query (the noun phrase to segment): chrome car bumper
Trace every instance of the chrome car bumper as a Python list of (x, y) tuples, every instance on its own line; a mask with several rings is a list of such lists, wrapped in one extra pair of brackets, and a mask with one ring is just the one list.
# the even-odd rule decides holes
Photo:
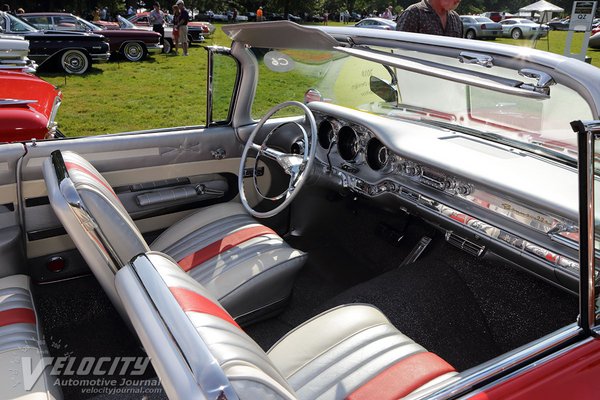
[(151, 54), (155, 54), (163, 52), (162, 51), (164, 46), (160, 44), (146, 44), (147, 52)]
[(90, 55), (90, 56), (93, 62), (100, 62), (107, 61), (110, 59), (111, 53), (109, 52), (105, 52), (107, 53), (91, 54)]

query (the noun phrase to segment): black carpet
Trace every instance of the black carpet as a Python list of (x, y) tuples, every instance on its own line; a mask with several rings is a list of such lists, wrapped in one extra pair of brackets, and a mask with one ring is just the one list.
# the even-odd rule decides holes
[(365, 303), (372, 304), (379, 308), (399, 330), (429, 350), (437, 354), (458, 369), (462, 370), (490, 359), (500, 352), (493, 340), (485, 317), (479, 308), (473, 295), (461, 278), (447, 263), (439, 262), (418, 261), (412, 264), (398, 268), (362, 284), (358, 285), (339, 295), (322, 305), (321, 309), (325, 310), (338, 305), (353, 303)]
[[(71, 380), (68, 385), (62, 385), (64, 399), (167, 399), (151, 364), (143, 367), (146, 356), (138, 340), (125, 324), (94, 277), (89, 276), (82, 278), (45, 285), (33, 286), (37, 310), (43, 324), (46, 341), (51, 357), (69, 357), (75, 359), (74, 366), (81, 366), (84, 357), (92, 357), (95, 362), (101, 357), (109, 357), (110, 360), (103, 363), (95, 376), (93, 370), (84, 374), (69, 374), (66, 368), (62, 368), (60, 377), (60, 382)], [(117, 358), (113, 375), (108, 372)], [(123, 375), (118, 371), (125, 367)], [(97, 379), (105, 379), (100, 384)], [(144, 372), (137, 376), (137, 371)], [(112, 380), (111, 384), (105, 383)]]

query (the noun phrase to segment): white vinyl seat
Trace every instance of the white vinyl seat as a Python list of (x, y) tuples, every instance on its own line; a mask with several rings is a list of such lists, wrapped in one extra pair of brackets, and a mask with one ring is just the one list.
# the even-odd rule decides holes
[[(43, 362), (43, 357), (49, 356), (31, 293), (29, 276), (24, 275), (14, 275), (0, 278), (0, 398), (11, 399), (46, 400), (63, 398), (60, 386), (55, 385), (56, 378), (51, 379), (50, 373), (51, 365), (44, 368), (39, 375), (33, 371)], [(32, 371), (31, 376), (25, 376), (24, 371)], [(30, 365), (22, 365), (26, 362)]]
[(399, 399), (421, 390), (425, 387), (452, 379), (456, 374), (454, 368), (435, 354), (431, 353), (397, 330), (381, 312), (373, 306), (362, 304), (345, 305), (330, 310), (309, 320), (286, 335), (266, 354), (238, 325), (234, 320), (210, 293), (163, 254), (153, 252), (138, 257), (116, 274), (116, 287), (129, 317), (148, 354), (168, 396), (174, 398), (217, 398), (218, 393), (229, 399), (320, 399), (324, 400)]
[(290, 247), (274, 231), (251, 218), (239, 203), (223, 203), (207, 207), (185, 218), (165, 231), (149, 246), (110, 185), (92, 165), (78, 154), (68, 151), (56, 151), (44, 162), (43, 171), (50, 202), (54, 211), (95, 275), (117, 308), (123, 311), (114, 286), (114, 274), (134, 256), (152, 250), (158, 250), (171, 256), (189, 275), (202, 284), (220, 301), (235, 318), (246, 320), (281, 306), (290, 295), (295, 276), (305, 261), (306, 254)]

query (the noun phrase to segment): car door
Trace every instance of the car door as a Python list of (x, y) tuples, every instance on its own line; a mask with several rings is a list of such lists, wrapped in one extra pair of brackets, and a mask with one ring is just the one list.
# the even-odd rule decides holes
[[(208, 128), (200, 126), (162, 129), (156, 130), (32, 143), (26, 143), (20, 154), (25, 154), (19, 164), (19, 181), (20, 202), (22, 206), (21, 227), (24, 245), (32, 276), (38, 282), (67, 278), (86, 272), (86, 267), (72, 242), (55, 215), (48, 200), (46, 186), (42, 173), (42, 165), (54, 150), (77, 152), (89, 161), (107, 180), (149, 243), (161, 232), (185, 216), (205, 206), (235, 199), (238, 195), (238, 175), (243, 147), (236, 130), (231, 125), (231, 112), (219, 111), (216, 116), (224, 115), (229, 120), (210, 124)], [(260, 162), (258, 169), (262, 171), (258, 179), (264, 187), (269, 187), (270, 173)], [(251, 202), (256, 205), (257, 199), (250, 188), (246, 191)], [(55, 270), (53, 260), (62, 259), (60, 271)], [(234, 68), (238, 65), (233, 61), (228, 66)], [(254, 160), (249, 160), (248, 167), (253, 166)], [(232, 83), (232, 92), (237, 91)], [(232, 102), (228, 98), (227, 107)], [(252, 129), (250, 124), (245, 130)]]

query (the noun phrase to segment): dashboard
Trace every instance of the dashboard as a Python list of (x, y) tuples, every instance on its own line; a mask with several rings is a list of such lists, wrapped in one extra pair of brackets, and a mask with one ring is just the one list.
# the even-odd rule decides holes
[[(323, 103), (311, 103), (318, 127), (318, 141), (315, 165), (321, 175), (326, 176), (339, 187), (381, 203), (388, 208), (403, 210), (422, 216), (442, 229), (448, 242), (478, 257), (491, 250), (549, 281), (556, 283), (572, 291), (578, 291), (579, 266), (577, 261), (578, 231), (576, 219), (563, 216), (564, 212), (550, 209), (552, 198), (542, 204), (534, 202), (539, 193), (522, 194), (512, 177), (510, 168), (504, 171), (503, 180), (496, 185), (490, 183), (490, 175), (500, 176), (495, 169), (498, 163), (506, 165), (527, 163), (535, 165), (538, 173), (546, 173), (545, 169), (565, 172), (564, 167), (508, 148), (460, 133), (416, 123), (395, 121), (358, 111)], [(475, 158), (479, 161), (468, 173), (458, 173), (465, 169), (455, 164), (457, 158), (463, 157), (467, 163)], [(521, 176), (528, 173), (522, 170)]]

